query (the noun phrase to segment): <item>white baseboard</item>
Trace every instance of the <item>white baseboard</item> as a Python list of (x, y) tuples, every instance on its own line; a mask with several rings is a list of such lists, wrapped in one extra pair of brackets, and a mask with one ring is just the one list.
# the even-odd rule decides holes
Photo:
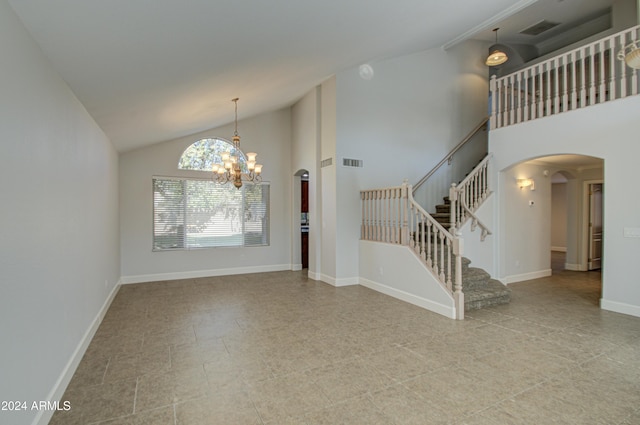
[(358, 285), (359, 283), (359, 277), (353, 277), (349, 278), (341, 278), (335, 279), (335, 281), (334, 286), (339, 287), (349, 286)]
[(425, 309), (442, 315), (448, 318), (455, 319), (456, 317), (455, 307), (447, 306), (403, 291), (363, 278), (359, 278), (359, 284), (373, 290), (420, 307)]
[(579, 264), (564, 263), (566, 264), (564, 266), (565, 270), (574, 271), (586, 271), (586, 269), (584, 268)]
[(308, 273), (308, 277), (314, 280), (321, 281), (335, 287), (340, 287), (358, 285), (359, 283), (359, 277), (349, 278), (337, 278), (320, 273), (317, 273), (309, 271)]
[(291, 270), (294, 271), (298, 271), (302, 270), (302, 264), (293, 264)]
[(553, 246), (551, 247), (551, 251), (562, 252), (567, 252), (567, 247), (563, 247)]
[[(65, 391), (74, 374), (90, 343), (93, 338), (117, 293), (121, 284), (120, 280), (114, 287), (99, 311), (80, 341), (48, 396), (45, 400), (56, 401), (61, 401)], [(47, 425), (55, 412), (54, 410), (45, 409), (39, 411), (33, 422), (34, 425)]]
[(551, 276), (553, 270), (549, 269), (545, 269), (547, 270), (543, 270), (516, 275), (508, 276), (500, 279), (501, 282), (506, 285), (519, 282), (545, 277)]
[(600, 299), (600, 306), (602, 309), (633, 316), (640, 317), (640, 306), (617, 302), (604, 299)]
[(125, 276), (121, 277), (121, 283), (126, 284), (183, 279), (187, 279), (207, 277), (243, 274), (292, 270), (292, 264), (283, 264), (279, 265), (260, 266), (205, 270), (178, 272), (164, 273), (143, 275)]

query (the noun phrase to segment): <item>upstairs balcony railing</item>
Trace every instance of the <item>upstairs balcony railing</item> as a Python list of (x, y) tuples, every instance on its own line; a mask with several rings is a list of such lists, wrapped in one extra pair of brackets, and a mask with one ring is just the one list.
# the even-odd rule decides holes
[(639, 25), (536, 64), (500, 78), (492, 77), (490, 86), (491, 94), (491, 106), (490, 127), (494, 129), (553, 115), (638, 94), (640, 75), (637, 69), (626, 66), (625, 62), (618, 55), (631, 45), (640, 42), (640, 25)]

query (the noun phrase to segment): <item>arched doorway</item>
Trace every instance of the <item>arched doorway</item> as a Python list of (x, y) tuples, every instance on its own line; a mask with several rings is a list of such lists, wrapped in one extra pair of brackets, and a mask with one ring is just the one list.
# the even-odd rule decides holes
[[(507, 284), (549, 276), (556, 273), (594, 270), (594, 263), (592, 253), (602, 248), (601, 238), (596, 250), (592, 249), (594, 239), (589, 232), (596, 218), (601, 223), (602, 213), (594, 215), (590, 213), (592, 201), (588, 189), (595, 183), (603, 184), (604, 160), (590, 156), (570, 154), (539, 157), (523, 161), (506, 168), (501, 173), (502, 194), (501, 198), (503, 219), (501, 225), (503, 243), (500, 258), (501, 275), (506, 277)], [(597, 280), (602, 281), (598, 272)]]
[(294, 214), (292, 236), (293, 234), (292, 247), (292, 262), (294, 270), (308, 269), (309, 265), (309, 174), (308, 170), (302, 169), (294, 173), (293, 196)]

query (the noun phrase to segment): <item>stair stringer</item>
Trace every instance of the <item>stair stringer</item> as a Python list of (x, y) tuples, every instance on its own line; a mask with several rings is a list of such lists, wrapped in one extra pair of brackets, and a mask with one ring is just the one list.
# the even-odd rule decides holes
[[(487, 235), (482, 241), (481, 234), (481, 229), (477, 227), (472, 230), (473, 224), (472, 219), (468, 219), (458, 231), (460, 232), (465, 244), (464, 251), (464, 257), (468, 258), (474, 266), (483, 269), (489, 273), (492, 278), (497, 277), (496, 252), (496, 241), (497, 235), (494, 233)], [(486, 224), (492, 229), (497, 229), (496, 215), (497, 213), (496, 198), (492, 192), (477, 209), (474, 213), (482, 222)]]
[(426, 309), (452, 319), (456, 318), (455, 302), (451, 293), (432, 273), (417, 254), (408, 246), (361, 240), (359, 248), (359, 284), (371, 289)]

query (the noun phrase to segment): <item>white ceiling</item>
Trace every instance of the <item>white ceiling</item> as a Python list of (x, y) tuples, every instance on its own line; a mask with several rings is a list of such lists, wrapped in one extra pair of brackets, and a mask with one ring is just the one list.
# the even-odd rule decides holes
[(364, 63), (454, 43), (470, 37), (493, 40), (491, 29), (497, 25), (506, 25), (508, 17), (526, 5), (533, 3), (529, 12), (520, 12), (516, 26), (527, 26), (540, 20), (591, 11), (610, 0), (465, 0), (445, 1), (423, 0), (322, 0), (80, 0), (7, 0), (61, 75), (120, 152), (191, 134), (231, 122), (233, 118), (232, 98), (239, 97), (239, 119), (290, 105), (316, 85), (335, 73)]
[[(494, 26), (486, 28), (476, 34), (473, 38), (491, 41), (495, 41), (494, 28), (499, 28), (498, 36), (501, 43), (512, 44), (530, 44), (537, 45), (579, 26), (583, 25), (586, 21), (602, 14), (611, 7), (613, 0), (539, 0), (524, 9), (513, 14), (502, 20), (497, 21)], [(543, 20), (551, 21), (559, 24), (558, 26), (537, 36), (520, 34), (521, 31)]]
[(560, 171), (551, 175), (551, 183), (565, 183), (568, 181), (566, 172), (577, 172), (579, 173), (585, 170), (603, 168), (604, 166), (604, 159), (589, 156), (572, 154), (562, 154), (543, 157), (528, 161), (528, 163), (535, 165), (553, 168)]
[(546, 165), (558, 168), (565, 168), (570, 170), (575, 169), (579, 170), (586, 169), (603, 167), (604, 162), (603, 159), (584, 155), (566, 154), (556, 155), (543, 157), (533, 160), (530, 162), (540, 165)]

